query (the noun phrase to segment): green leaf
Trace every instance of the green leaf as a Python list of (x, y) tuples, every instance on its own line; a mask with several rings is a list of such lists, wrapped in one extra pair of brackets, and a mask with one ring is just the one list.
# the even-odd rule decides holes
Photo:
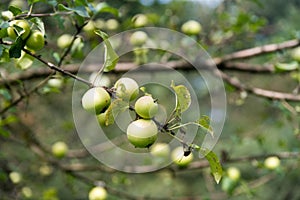
[(33, 22), (42, 33), (44, 36), (45, 34), (44, 22), (39, 18), (35, 17), (36, 18), (33, 18), (29, 21)]
[(114, 8), (110, 6), (106, 3), (104, 2), (102, 2), (98, 4), (97, 5), (94, 9), (96, 13), (93, 14), (102, 13), (110, 13), (117, 17), (118, 17), (119, 13), (118, 9)]
[(13, 6), (9, 6), (8, 10), (12, 12), (14, 16), (15, 16), (22, 13), (22, 10), (20, 8)]
[(5, 118), (0, 120), (0, 126), (8, 125), (9, 124), (13, 123), (17, 121), (17, 117), (12, 115), (9, 116)]
[(7, 138), (8, 137), (10, 136), (10, 132), (5, 129), (1, 127), (0, 128), (0, 135)]
[(41, 2), (45, 2), (42, 0), (28, 0), (28, 5), (33, 5), (34, 3)]
[(176, 111), (181, 113), (187, 110), (189, 107), (191, 103), (191, 96), (189, 90), (183, 85), (181, 85), (175, 86), (173, 81), (172, 80), (171, 86), (173, 89), (176, 95)]
[(219, 160), (217, 156), (214, 152), (207, 149), (201, 148), (199, 149), (195, 149), (198, 150), (202, 155), (206, 156), (205, 157), (208, 161), (210, 166), (211, 172), (214, 177), (215, 180), (217, 184), (219, 183), (221, 179), (223, 174), (223, 170)]
[(119, 60), (119, 56), (117, 54), (114, 50), (108, 38), (108, 35), (105, 33), (99, 30), (96, 30), (95, 33), (96, 34), (100, 36), (104, 41), (105, 47), (105, 52), (104, 59), (105, 59), (103, 68), (104, 72), (108, 72), (115, 69), (115, 67)]
[(13, 44), (9, 50), (9, 57), (12, 58), (20, 58), (21, 56), (21, 52), (25, 45), (25, 41), (20, 37), (18, 37), (14, 44)]
[(0, 44), (0, 58), (2, 56), (3, 52), (4, 48), (5, 49), (2, 44), (1, 46)]
[(299, 65), (297, 61), (293, 61), (289, 63), (277, 63), (275, 64), (275, 68), (277, 72), (292, 71), (298, 69), (299, 69)]
[(12, 98), (12, 97), (10, 93), (7, 89), (0, 89), (0, 96), (4, 97), (5, 100), (11, 100)]
[(62, 4), (59, 4), (58, 7), (59, 10), (62, 11), (73, 11), (77, 14), (82, 17), (88, 18), (89, 16), (88, 12), (84, 6), (79, 6), (72, 8), (67, 7)]
[(111, 103), (106, 112), (105, 120), (105, 124), (106, 126), (110, 125), (114, 123), (114, 119), (120, 112), (124, 112), (129, 106), (128, 107), (128, 102), (124, 101), (121, 99), (116, 99)]
[(196, 122), (198, 125), (199, 126), (206, 131), (210, 133), (213, 138), (214, 134), (212, 127), (210, 125), (211, 120), (210, 119), (208, 116), (204, 115), (203, 114), (197, 122)]

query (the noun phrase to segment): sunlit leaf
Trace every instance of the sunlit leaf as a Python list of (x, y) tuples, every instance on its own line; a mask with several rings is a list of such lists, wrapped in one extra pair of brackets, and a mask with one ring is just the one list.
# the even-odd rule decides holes
[(204, 149), (202, 148), (198, 151), (203, 155), (204, 155), (207, 160), (209, 163), (212, 175), (213, 175), (215, 180), (217, 184), (219, 183), (222, 177), (223, 171), (222, 167), (219, 160), (217, 156), (214, 152), (207, 149)]
[(171, 85), (176, 95), (176, 110), (180, 112), (182, 112), (186, 111), (189, 107), (191, 103), (191, 96), (189, 91), (184, 85), (180, 85), (176, 86), (175, 87), (174, 82), (172, 82)]
[(82, 17), (88, 18), (89, 16), (88, 12), (84, 6), (79, 6), (72, 8), (64, 6), (66, 5), (60, 4), (59, 3), (58, 8), (61, 11), (73, 11), (77, 14)]
[(204, 115), (202, 115), (198, 121), (196, 123), (203, 129), (208, 132), (213, 136), (214, 134), (212, 127), (210, 125), (211, 120), (210, 119), (208, 116)]
[(128, 107), (128, 102), (124, 101), (121, 99), (117, 99), (112, 102), (111, 103), (106, 112), (105, 121), (105, 125), (107, 126), (113, 124), (114, 122), (115, 117), (121, 112), (124, 112)]
[(119, 57), (113, 48), (108, 38), (108, 35), (105, 33), (99, 30), (96, 30), (95, 33), (101, 37), (104, 41), (105, 47), (105, 53), (104, 57), (105, 59), (103, 68), (104, 72), (108, 72), (115, 69), (116, 64), (118, 63)]

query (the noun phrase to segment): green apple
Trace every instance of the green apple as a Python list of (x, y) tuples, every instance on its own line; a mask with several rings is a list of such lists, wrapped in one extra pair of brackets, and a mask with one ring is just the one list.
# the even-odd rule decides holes
[(119, 25), (119, 22), (115, 19), (111, 19), (107, 20), (105, 25), (106, 29), (110, 31), (114, 31), (118, 29)]
[(280, 160), (279, 158), (275, 156), (271, 156), (271, 157), (266, 158), (264, 162), (264, 166), (268, 169), (273, 170), (279, 167), (280, 165)]
[(134, 145), (135, 147), (140, 148), (144, 148), (149, 147), (156, 141), (158, 129), (156, 125), (152, 120), (140, 119), (130, 123), (127, 129), (127, 137), (130, 143)]
[(64, 81), (62, 77), (57, 77), (59, 76), (55, 77), (54, 77), (48, 80), (47, 83), (49, 87), (50, 85), (50, 87), (59, 89), (62, 88)]
[(130, 43), (134, 46), (140, 46), (144, 44), (145, 44), (148, 39), (148, 35), (143, 31), (137, 31), (133, 33), (130, 38)]
[(49, 176), (51, 173), (52, 175), (53, 169), (51, 166), (45, 164), (41, 166), (40, 165), (39, 172), (42, 176)]
[(41, 50), (44, 46), (45, 42), (44, 35), (42, 34), (43, 33), (37, 30), (33, 30), (26, 41), (26, 46), (30, 49), (34, 50), (35, 51)]
[(10, 6), (12, 6), (17, 7), (21, 9), (26, 8), (24, 7), (28, 7), (27, 6), (25, 2), (27, 1), (21, 0), (14, 0), (10, 1), (8, 8)]
[(184, 152), (183, 147), (180, 147), (182, 146), (175, 148), (172, 152), (171, 154), (171, 158), (175, 164), (179, 166), (180, 167), (184, 167), (188, 166), (192, 161), (193, 159), (193, 155), (191, 152), (188, 156), (184, 156)]
[(293, 50), (291, 55), (293, 59), (299, 62), (300, 62), (300, 47), (298, 47), (294, 49)]
[(95, 31), (95, 22), (91, 20), (83, 27), (83, 29), (89, 37), (95, 36), (94, 29)]
[(111, 99), (110, 95), (109, 94), (104, 88), (100, 87), (94, 87), (85, 92), (85, 93), (82, 98), (82, 105), (84, 109), (92, 113), (99, 114), (106, 108), (110, 105)]
[(152, 145), (150, 151), (151, 155), (155, 156), (156, 157), (164, 158), (168, 158), (168, 157), (170, 153), (170, 148), (168, 144), (166, 143), (156, 143)]
[[(16, 20), (11, 22), (10, 23), (10, 27), (7, 28), (7, 32), (9, 37), (13, 39), (16, 39), (19, 34), (24, 41), (29, 35), (30, 33), (30, 27), (29, 23), (25, 20)], [(16, 26), (18, 27), (20, 28), (16, 28)], [(21, 28), (22, 30), (18, 29)]]
[(105, 27), (105, 21), (102, 19), (99, 19), (95, 20), (94, 24), (97, 29), (104, 29)]
[(158, 110), (158, 105), (151, 96), (143, 96), (138, 99), (135, 104), (135, 107), (134, 107), (137, 114), (141, 117), (147, 119), (149, 119), (153, 117), (157, 114)]
[(238, 181), (240, 179), (241, 173), (240, 175), (240, 170), (238, 168), (234, 167), (229, 167), (227, 170), (227, 174), (229, 178), (235, 181)]
[(31, 198), (33, 194), (32, 193), (32, 189), (30, 187), (24, 186), (26, 187), (22, 187), (21, 191), (23, 196), (26, 198), (30, 199)]
[(139, 87), (136, 81), (130, 78), (124, 77), (122, 78), (121, 78), (116, 82), (114, 86), (116, 90), (116, 96), (125, 100), (129, 100), (131, 101), (137, 98), (137, 97), (139, 93)]
[(20, 183), (22, 179), (22, 175), (18, 172), (12, 171), (14, 172), (10, 172), (9, 175), (9, 177), (12, 182), (12, 183), (16, 184)]
[(142, 14), (138, 14), (134, 16), (133, 19), (134, 23), (134, 27), (137, 27), (135, 28), (146, 26), (148, 23), (148, 17), (146, 15)]
[(190, 20), (186, 22), (182, 25), (181, 29), (183, 33), (190, 35), (196, 35), (200, 33), (202, 29), (202, 27), (200, 23), (194, 20)]
[(62, 141), (59, 141), (55, 143), (52, 146), (52, 153), (55, 157), (59, 158), (63, 158), (67, 153), (68, 151), (68, 147), (66, 143)]
[(8, 10), (7, 11), (3, 11), (2, 10), (1, 15), (4, 20), (11, 20), (14, 16), (12, 12)]
[(89, 199), (90, 200), (105, 200), (107, 197), (107, 192), (105, 188), (98, 186), (96, 187), (95, 187), (90, 190), (88, 195)]
[(57, 46), (62, 49), (69, 47), (72, 41), (73, 37), (72, 35), (68, 34), (64, 34), (60, 36), (59, 36), (57, 40)]

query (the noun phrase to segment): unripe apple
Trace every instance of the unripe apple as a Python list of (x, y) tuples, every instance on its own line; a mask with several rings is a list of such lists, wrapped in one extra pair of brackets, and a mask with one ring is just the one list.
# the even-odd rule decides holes
[(157, 114), (158, 110), (158, 105), (151, 96), (143, 96), (138, 99), (135, 104), (135, 110), (137, 114), (143, 118), (148, 119), (149, 119), (153, 117)]
[(299, 62), (300, 62), (300, 47), (298, 47), (294, 49), (293, 50), (291, 55), (293, 59)]
[(61, 35), (59, 38), (58, 36), (57, 42), (57, 46), (62, 49), (69, 47), (71, 43), (73, 38), (72, 35), (68, 34), (65, 34)]
[(273, 170), (279, 167), (280, 165), (280, 160), (279, 158), (275, 156), (271, 156), (271, 157), (266, 158), (264, 162), (264, 166), (268, 169)]
[(26, 198), (28, 198), (28, 199), (32, 197), (32, 191), (30, 187), (25, 187), (27, 186), (23, 187), (22, 187), (21, 191), (23, 196)]
[(140, 119), (130, 123), (127, 129), (127, 137), (130, 143), (134, 145), (135, 147), (140, 148), (144, 148), (149, 147), (156, 141), (158, 129), (156, 125), (152, 120)]
[(174, 149), (171, 154), (171, 159), (172, 159), (174, 163), (180, 167), (184, 167), (188, 166), (192, 161), (193, 159), (193, 155), (191, 152), (188, 156), (184, 156), (184, 151), (182, 147), (178, 147)]
[(146, 26), (148, 23), (148, 17), (146, 15), (142, 14), (137, 14), (139, 15), (134, 16), (134, 27), (138, 27), (136, 28)]
[(35, 51), (41, 50), (44, 46), (45, 42), (44, 35), (42, 34), (43, 33), (37, 30), (33, 30), (26, 41), (26, 46), (30, 49), (34, 50)]
[(10, 0), (9, 6), (12, 6), (17, 7), (21, 9), (24, 9), (22, 8), (26, 7), (28, 6), (24, 3), (27, 1), (21, 0), (12, 0), (11, 2)]
[(137, 31), (133, 33), (130, 38), (130, 43), (134, 46), (140, 46), (144, 44), (145, 44), (148, 39), (148, 35), (145, 32), (141, 31)]
[(22, 179), (22, 175), (18, 172), (12, 171), (14, 172), (9, 173), (9, 177), (12, 182), (12, 183), (16, 184), (20, 183)]
[(49, 176), (51, 173), (52, 175), (53, 169), (51, 166), (45, 164), (41, 166), (40, 165), (39, 172), (42, 176)]
[(170, 148), (168, 144), (166, 143), (157, 143), (153, 144), (150, 150), (151, 155), (156, 156), (154, 157), (167, 158), (169, 156), (170, 152)]
[[(24, 40), (29, 36), (30, 32), (30, 27), (29, 23), (25, 20), (17, 20), (10, 22), (10, 27), (7, 28), (7, 32), (9, 37), (13, 39), (16, 39), (18, 35), (17, 36), (17, 32), (19, 32), (21, 36), (22, 39)], [(24, 30), (19, 30), (15, 27), (13, 26), (17, 26), (23, 29)]]
[(50, 79), (49, 79), (47, 83), (48, 85), (49, 86), (53, 88), (57, 88), (58, 89), (62, 88), (64, 82), (62, 77), (54, 77)]
[(95, 22), (93, 21), (89, 21), (83, 28), (83, 29), (87, 34), (89, 37), (93, 36), (96, 34), (94, 33), (95, 27)]
[(110, 19), (108, 20), (107, 20), (105, 25), (106, 29), (112, 31), (117, 30), (119, 26), (119, 22), (115, 19)]
[(90, 89), (86, 92), (85, 93), (82, 98), (82, 105), (84, 109), (92, 113), (99, 114), (106, 108), (108, 107), (111, 101), (111, 98), (109, 94), (104, 88), (100, 87), (95, 87)]
[(136, 81), (130, 78), (124, 77), (122, 78), (121, 78), (116, 82), (114, 86), (116, 90), (116, 93), (117, 97), (121, 98), (125, 100), (131, 100), (129, 101), (135, 100), (139, 93), (139, 87)]
[(234, 167), (229, 167), (227, 170), (227, 174), (229, 178), (235, 181), (238, 181), (240, 179), (241, 173), (240, 175), (240, 170), (238, 168)]
[(190, 20), (186, 22), (182, 25), (181, 29), (183, 33), (190, 35), (196, 35), (200, 33), (202, 29), (202, 27), (200, 23), (194, 20)]
[(68, 151), (68, 147), (66, 143), (61, 141), (59, 141), (55, 143), (52, 146), (52, 153), (55, 157), (60, 158), (64, 157), (67, 153)]
[(88, 195), (89, 199), (90, 200), (105, 200), (107, 197), (107, 192), (105, 188), (98, 186), (96, 187), (95, 187), (90, 190)]
[(105, 27), (105, 21), (101, 19), (97, 19), (94, 23), (95, 27), (98, 29), (104, 29)]
[(2, 10), (1, 15), (4, 20), (11, 20), (13, 17), (13, 13), (11, 11), (7, 10), (8, 11), (3, 11)]

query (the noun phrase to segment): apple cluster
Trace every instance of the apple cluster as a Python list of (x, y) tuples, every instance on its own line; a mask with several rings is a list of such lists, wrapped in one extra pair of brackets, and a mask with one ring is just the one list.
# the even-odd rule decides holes
[(22, 19), (20, 20), (14, 20), (9, 23), (9, 27), (7, 29), (7, 36), (14, 40), (18, 38), (19, 37), (24, 41), (25, 41), (26, 48), (31, 50), (36, 51), (41, 50), (44, 46), (45, 42), (45, 38), (43, 33), (41, 31), (37, 30), (31, 30), (30, 24), (29, 24), (27, 20)]
[(158, 110), (158, 105), (155, 99), (148, 95), (143, 95), (138, 98), (139, 94), (139, 86), (135, 80), (131, 78), (126, 77), (122, 77), (114, 84), (113, 88), (109, 89), (105, 87), (101, 86), (96, 86), (91, 88), (86, 91), (82, 97), (82, 107), (87, 111), (91, 113), (96, 114), (100, 125), (102, 126), (106, 126), (107, 119), (109, 114), (108, 109), (113, 101), (120, 99), (125, 102), (131, 103), (131, 102), (135, 101), (134, 106), (129, 106), (127, 107), (136, 112), (136, 119), (129, 124), (126, 131), (128, 140), (134, 147), (141, 148), (148, 148), (156, 141), (157, 137), (158, 129), (157, 124), (153, 121), (153, 117), (157, 114)]

